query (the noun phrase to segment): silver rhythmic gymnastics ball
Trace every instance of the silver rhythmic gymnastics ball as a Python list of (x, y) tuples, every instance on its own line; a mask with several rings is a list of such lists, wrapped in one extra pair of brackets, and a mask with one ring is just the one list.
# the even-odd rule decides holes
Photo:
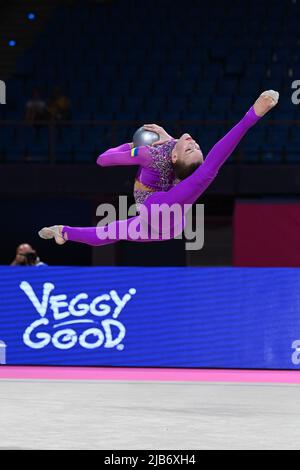
[(157, 133), (145, 130), (144, 127), (140, 127), (134, 134), (133, 139), (134, 147), (144, 146), (151, 145), (155, 142), (159, 140), (160, 137)]

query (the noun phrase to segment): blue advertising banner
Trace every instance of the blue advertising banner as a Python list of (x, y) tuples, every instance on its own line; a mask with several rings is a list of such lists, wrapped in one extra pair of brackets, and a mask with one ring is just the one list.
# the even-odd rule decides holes
[(219, 368), (264, 369), (298, 369), (300, 365), (300, 269), (236, 268), (28, 268), (4, 268), (0, 269), (0, 362), (12, 365), (56, 365)]

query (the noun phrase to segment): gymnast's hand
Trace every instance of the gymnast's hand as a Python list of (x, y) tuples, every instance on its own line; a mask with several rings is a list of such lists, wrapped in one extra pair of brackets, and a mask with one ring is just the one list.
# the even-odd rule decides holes
[(144, 127), (144, 129), (148, 131), (157, 133), (159, 135), (160, 139), (152, 144), (154, 146), (160, 145), (165, 143), (172, 139), (172, 137), (161, 127), (155, 124), (146, 124), (142, 127)]
[(254, 106), (254, 110), (256, 115), (262, 117), (278, 104), (279, 97), (279, 93), (273, 90), (269, 90), (262, 93), (255, 103)]

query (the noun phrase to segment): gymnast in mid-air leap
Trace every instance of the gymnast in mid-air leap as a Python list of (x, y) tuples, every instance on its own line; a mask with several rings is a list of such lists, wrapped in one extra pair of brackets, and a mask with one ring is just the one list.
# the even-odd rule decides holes
[[(136, 178), (134, 189), (134, 195), (138, 208), (141, 204), (149, 211), (153, 205), (159, 206), (164, 205), (168, 207), (177, 204), (183, 207), (194, 203), (207, 188), (215, 178), (220, 168), (232, 153), (250, 128), (256, 124), (264, 115), (277, 105), (279, 98), (279, 92), (271, 90), (261, 94), (255, 103), (237, 125), (230, 130), (211, 150), (204, 160), (199, 146), (189, 134), (183, 134), (177, 141), (168, 135), (161, 127), (154, 125), (143, 126), (146, 130), (156, 132), (159, 136), (159, 140), (151, 146), (133, 147), (133, 144), (125, 144), (107, 151), (98, 157), (97, 163), (101, 166), (128, 165), (138, 165), (139, 169)], [(138, 239), (130, 236), (130, 226), (139, 224), (145, 225), (145, 219), (140, 214), (125, 220), (115, 221), (108, 226), (85, 228), (58, 225), (42, 229), (39, 233), (40, 237), (46, 239), (55, 239), (56, 243), (61, 245), (69, 241), (77, 242), (95, 246), (107, 245), (125, 239), (129, 241), (153, 241), (148, 237), (142, 237)], [(154, 241), (165, 239), (162, 235), (160, 225), (155, 227), (158, 236)], [(178, 235), (178, 231), (173, 230), (171, 238)], [(147, 220), (148, 225), (153, 225), (151, 221)], [(106, 236), (112, 232), (114, 236)]]

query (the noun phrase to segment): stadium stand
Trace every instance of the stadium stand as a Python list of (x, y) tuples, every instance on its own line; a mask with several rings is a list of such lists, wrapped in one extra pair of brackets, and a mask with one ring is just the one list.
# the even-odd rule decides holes
[[(158, 122), (176, 135), (183, 131), (189, 131), (197, 138), (205, 153), (236, 119), (244, 113), (261, 91), (272, 88), (281, 91), (281, 104), (272, 115), (273, 123), (267, 120), (247, 137), (230, 162), (271, 164), (276, 163), (300, 163), (299, 107), (292, 104), (292, 82), (298, 78), (300, 51), (299, 18), (300, 2), (296, 0), (267, 2), (230, 0), (226, 1), (227, 17), (224, 23), (224, 0), (212, 0), (208, 8), (196, 0), (177, 2), (171, 0), (144, 2), (115, 0), (101, 3), (78, 1), (71, 6), (58, 6), (49, 23), (36, 38), (34, 44), (22, 54), (17, 63), (15, 73), (7, 85), (9, 106), (0, 107), (1, 130), (0, 161), (16, 162), (20, 161), (47, 162), (51, 158), (58, 162), (93, 162), (98, 154), (106, 148), (128, 140), (136, 127), (147, 121)], [(34, 128), (17, 122), (23, 120), (26, 101), (37, 86), (48, 99), (55, 85), (60, 85), (71, 101), (72, 115), (70, 122), (59, 125)]]

